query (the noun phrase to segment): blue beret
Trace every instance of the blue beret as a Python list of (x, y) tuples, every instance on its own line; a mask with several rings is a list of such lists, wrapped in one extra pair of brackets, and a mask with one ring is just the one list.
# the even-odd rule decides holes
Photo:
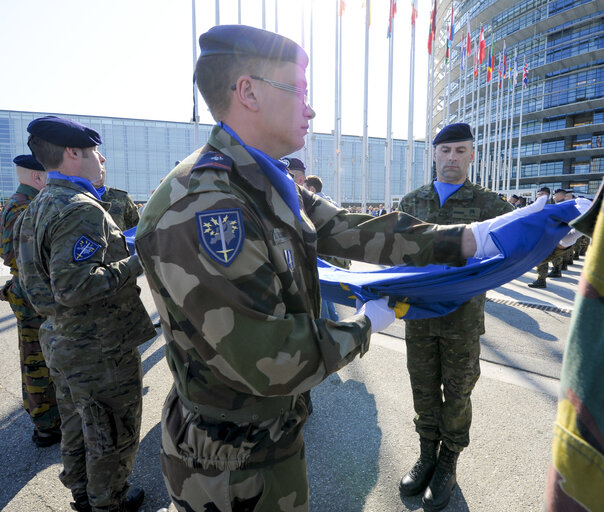
[(79, 123), (69, 119), (52, 116), (47, 116), (38, 118), (29, 123), (27, 130), (29, 133), (46, 141), (59, 146), (68, 147), (83, 148), (95, 146), (102, 144), (102, 138), (97, 132)]
[(454, 123), (444, 127), (433, 140), (433, 145), (449, 142), (460, 142), (474, 139), (470, 125), (466, 123)]
[(305, 67), (308, 63), (308, 57), (303, 48), (293, 41), (276, 33), (244, 25), (220, 25), (212, 27), (208, 32), (201, 35), (199, 39), (200, 49), (200, 58), (215, 55), (227, 55), (257, 57), (272, 60), (297, 63)]
[(45, 169), (42, 165), (33, 155), (28, 155), (24, 154), (18, 156), (13, 159), (13, 162), (18, 166), (29, 169), (34, 170), (41, 171), (45, 171)]

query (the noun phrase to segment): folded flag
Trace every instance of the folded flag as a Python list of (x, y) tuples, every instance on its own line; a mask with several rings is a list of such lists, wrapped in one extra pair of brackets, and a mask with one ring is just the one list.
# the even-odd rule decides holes
[(389, 296), (398, 318), (419, 319), (445, 315), (454, 310), (470, 298), (502, 285), (520, 276), (538, 264), (553, 251), (559, 240), (569, 231), (568, 222), (580, 215), (574, 200), (554, 205), (546, 205), (541, 211), (513, 220), (490, 233), (501, 254), (494, 257), (481, 260), (469, 259), (464, 267), (453, 267), (445, 265), (430, 265), (423, 267), (397, 266), (366, 272), (354, 272), (335, 267), (322, 260), (318, 262), (322, 295), (330, 301), (354, 307), (357, 298), (363, 301)]

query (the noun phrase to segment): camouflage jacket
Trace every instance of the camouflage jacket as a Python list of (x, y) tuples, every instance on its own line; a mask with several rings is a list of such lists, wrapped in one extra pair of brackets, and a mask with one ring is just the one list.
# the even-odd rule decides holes
[(139, 220), (139, 213), (137, 207), (127, 192), (122, 190), (110, 187), (106, 187), (105, 193), (101, 196), (103, 201), (111, 203), (108, 211), (120, 230), (125, 231), (137, 225)]
[(50, 179), (46, 185), (15, 224), (14, 241), (21, 285), (36, 311), (47, 318), (40, 330), (40, 338), (50, 349), (51, 354), (44, 353), (48, 366), (53, 367), (71, 361), (76, 364), (87, 361), (87, 357), (98, 359), (98, 352), (91, 347), (97, 347), (105, 354), (115, 354), (132, 348), (155, 336), (155, 330), (139, 297), (140, 290), (136, 284), (136, 274), (139, 268), (136, 258), (129, 257), (124, 237), (107, 212), (109, 205), (98, 200), (83, 188), (66, 180)]
[[(513, 210), (512, 206), (507, 202), (499, 198), (497, 194), (466, 179), (463, 185), (448, 198), (441, 208), (440, 199), (432, 183), (421, 187), (403, 197), (398, 209), (427, 222), (444, 225), (457, 224), (466, 224), (476, 221), (486, 220)], [(454, 312), (444, 316), (430, 319), (418, 320), (406, 320), (406, 334), (418, 336), (442, 336), (450, 338), (459, 338), (474, 337), (484, 333), (484, 312), (485, 294), (481, 294), (469, 300)]]
[[(252, 407), (269, 409), (275, 400), (309, 390), (369, 348), (370, 324), (366, 316), (358, 314), (337, 323), (320, 318), (320, 292), (316, 259), (318, 253), (388, 264), (407, 262), (420, 265), (440, 259), (460, 264), (461, 226), (445, 229), (399, 214), (377, 218), (349, 213), (301, 187), (297, 187), (301, 221), (292, 212), (249, 153), (221, 128), (214, 126), (208, 145), (187, 157), (166, 178), (147, 202), (137, 229), (136, 246), (161, 318), (166, 344), (166, 356), (179, 394), (189, 401), (229, 411)], [(274, 414), (270, 424), (242, 429), (249, 437), (247, 442), (208, 440), (208, 451), (192, 462), (222, 467), (220, 459), (232, 456), (249, 463), (273, 460), (300, 447), (300, 431), (307, 414), (298, 410), (285, 415)], [(167, 427), (177, 437), (175, 429), (184, 428), (173, 423)]]
[(18, 271), (13, 243), (13, 231), (16, 220), (38, 193), (38, 190), (26, 184), (20, 184), (15, 192), (9, 199), (4, 207), (0, 219), (1, 240), (0, 249), (0, 253), (5, 265), (9, 266), (12, 277), (2, 288), (0, 292), (0, 299), (9, 301), (14, 308), (15, 306), (25, 308), (29, 314), (31, 309), (26, 296), (20, 286), (18, 276)]

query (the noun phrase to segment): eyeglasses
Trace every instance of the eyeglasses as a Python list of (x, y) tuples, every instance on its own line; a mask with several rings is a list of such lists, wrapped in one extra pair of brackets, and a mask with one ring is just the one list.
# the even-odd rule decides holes
[[(253, 75), (250, 75), (250, 78), (267, 83), (268, 84), (275, 88), (294, 94), (298, 96), (302, 96), (305, 104), (308, 105), (308, 90), (294, 85), (276, 81)], [(231, 86), (231, 90), (236, 91), (236, 84)]]

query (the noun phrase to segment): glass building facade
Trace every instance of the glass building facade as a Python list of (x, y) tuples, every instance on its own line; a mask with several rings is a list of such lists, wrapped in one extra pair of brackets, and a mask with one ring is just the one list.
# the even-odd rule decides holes
[[(164, 176), (172, 169), (176, 161), (181, 160), (195, 150), (195, 129), (193, 124), (185, 123), (63, 114), (0, 110), (0, 193), (4, 202), (17, 188), (17, 180), (12, 159), (19, 154), (30, 152), (27, 146), (27, 126), (33, 119), (46, 115), (56, 115), (70, 118), (98, 131), (103, 138), (102, 153), (107, 159), (107, 185), (128, 191), (136, 203), (145, 202)], [(341, 181), (343, 205), (360, 205), (362, 200), (362, 137), (343, 135), (342, 140), (342, 168)], [(386, 140), (378, 138), (369, 138), (366, 202), (371, 205), (385, 204), (385, 180)], [(335, 153), (333, 135), (316, 133), (308, 137), (313, 146), (312, 172), (320, 177), (324, 184), (324, 191), (328, 196), (333, 194)], [(393, 140), (393, 148), (390, 185), (391, 197), (402, 196), (406, 191), (407, 167), (407, 140)], [(416, 141), (414, 145), (414, 160), (412, 180), (412, 189), (423, 184), (423, 165), (424, 141)], [(212, 125), (199, 125), (199, 141), (204, 144), (211, 130)], [(306, 148), (293, 155), (305, 161), (308, 153)]]
[[(437, 27), (441, 27), (436, 39), (433, 125), (436, 131), (446, 123), (461, 121), (470, 122), (478, 136), (478, 164), (475, 171), (476, 180), (501, 191), (520, 189), (522, 193), (543, 186), (569, 189), (578, 194), (590, 196), (595, 193), (604, 175), (604, 2), (600, 0), (443, 0), (438, 3)], [(485, 61), (479, 66), (479, 76), (475, 78), (473, 62), (481, 25), (484, 30), (486, 49)], [(452, 6), (455, 28), (450, 63), (445, 57)], [(462, 53), (466, 45), (468, 21), (471, 30), (472, 54), (465, 62), (465, 69), (461, 70)], [(489, 49), (493, 50), (495, 65), (488, 85), (486, 73)], [(526, 86), (522, 87), (525, 61), (527, 72)], [(509, 185), (503, 177), (510, 175)], [(500, 63), (502, 79), (499, 87)]]

